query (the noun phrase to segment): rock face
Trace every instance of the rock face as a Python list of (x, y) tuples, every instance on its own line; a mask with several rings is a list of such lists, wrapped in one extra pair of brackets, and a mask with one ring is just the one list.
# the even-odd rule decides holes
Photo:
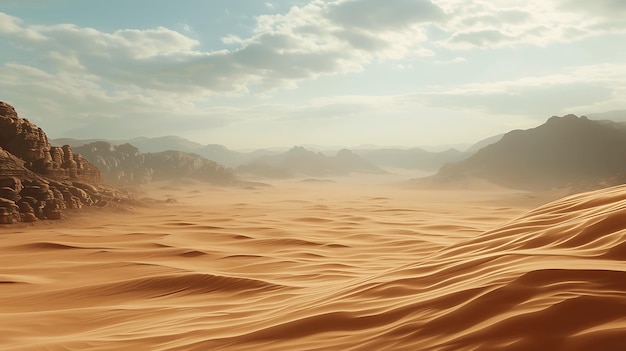
[(12, 106), (4, 102), (0, 102), (0, 146), (13, 155), (24, 161), (24, 166), (31, 171), (49, 177), (60, 179), (77, 179), (95, 182), (100, 181), (101, 176), (98, 168), (92, 165), (85, 159), (79, 155), (75, 155), (69, 145), (58, 147), (51, 146), (46, 135), (43, 130), (27, 120), (20, 117)]
[(465, 177), (481, 178), (507, 187), (528, 190), (541, 190), (566, 187), (583, 190), (614, 185), (622, 183), (626, 174), (626, 128), (621, 124), (609, 121), (595, 121), (573, 115), (560, 117), (552, 117), (544, 124), (533, 129), (512, 131), (504, 135), (500, 141), (485, 147), (466, 160), (444, 166), (435, 177), (439, 179), (452, 181)]
[(45, 132), (27, 120), (19, 117), (12, 105), (0, 102), (0, 224), (35, 221), (39, 219), (60, 219), (62, 210), (80, 208), (84, 206), (105, 206), (111, 202), (117, 202), (128, 198), (100, 181), (101, 175), (97, 167), (78, 154), (74, 153), (70, 146), (57, 147), (51, 146)]
[(102, 172), (104, 178), (111, 183), (123, 185), (132, 185), (148, 183), (152, 181), (156, 181), (189, 178), (221, 185), (230, 184), (235, 181), (234, 171), (231, 169), (192, 153), (177, 151), (168, 151), (152, 153), (140, 153), (138, 149), (131, 144), (114, 145), (108, 142), (100, 141), (73, 148), (83, 155), (91, 162), (97, 165)]

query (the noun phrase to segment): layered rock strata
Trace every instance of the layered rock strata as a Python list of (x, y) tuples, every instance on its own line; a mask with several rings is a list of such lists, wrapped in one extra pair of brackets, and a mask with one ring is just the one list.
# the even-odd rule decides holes
[(0, 101), (0, 224), (9, 224), (17, 222), (31, 222), (40, 219), (59, 220), (64, 209), (76, 209), (85, 206), (105, 206), (111, 203), (125, 201), (129, 198), (111, 187), (101, 182), (102, 177), (99, 169), (79, 154), (74, 154), (71, 147), (67, 145), (60, 147), (51, 146), (44, 131), (26, 119), (19, 117), (13, 106)]

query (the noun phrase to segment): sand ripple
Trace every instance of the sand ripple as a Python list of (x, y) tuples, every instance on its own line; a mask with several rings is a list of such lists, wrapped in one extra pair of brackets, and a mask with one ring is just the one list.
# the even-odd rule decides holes
[[(515, 204), (516, 194), (410, 192), (388, 188), (338, 192), (337, 185), (315, 184), (286, 189), (193, 191), (176, 205), (136, 209), (131, 213), (80, 214), (71, 222), (0, 228), (0, 349), (6, 350), (497, 350), (623, 350), (626, 343), (626, 185), (573, 196), (530, 209)], [(508, 204), (495, 199), (506, 196)]]

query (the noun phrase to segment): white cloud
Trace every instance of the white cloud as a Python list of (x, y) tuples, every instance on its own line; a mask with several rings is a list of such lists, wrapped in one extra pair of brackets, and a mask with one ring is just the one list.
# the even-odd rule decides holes
[[(505, 1), (477, 0), (471, 3), (460, 0), (399, 0), (392, 2), (373, 0), (344, 0), (324, 1), (316, 0), (302, 6), (294, 6), (287, 13), (258, 16), (255, 32), (247, 38), (230, 35), (221, 40), (232, 48), (212, 52), (202, 51), (198, 40), (164, 27), (149, 29), (127, 29), (109, 32), (69, 24), (27, 26), (18, 18), (1, 13), (0, 34), (15, 44), (55, 63), (54, 68), (38, 66), (48, 72), (79, 69), (92, 77), (95, 84), (105, 83), (120, 89), (132, 88), (199, 95), (246, 93), (253, 89), (295, 88), (300, 81), (314, 79), (321, 76), (360, 72), (370, 63), (392, 60), (403, 66), (402, 60), (414, 57), (435, 56), (437, 48), (429, 42), (429, 28), (436, 25), (443, 31), (437, 45), (452, 49), (486, 48), (524, 44), (544, 45), (561, 40), (573, 40), (590, 34), (601, 22), (581, 19), (577, 11), (557, 16), (557, 7), (538, 0), (530, 1), (521, 5)], [(581, 1), (568, 0), (573, 11), (584, 5)]]
[[(320, 76), (362, 71), (366, 65), (376, 60), (394, 60), (412, 56), (434, 55), (432, 51), (421, 46), (427, 38), (419, 24), (440, 19), (442, 11), (429, 1), (399, 1), (393, 6), (370, 0), (328, 1), (314, 1), (302, 7), (293, 7), (285, 14), (259, 16), (257, 28), (252, 36), (245, 38), (230, 35), (223, 39), (223, 43), (237, 47), (227, 50), (208, 52), (199, 50), (200, 42), (176, 31), (162, 27), (151, 29), (127, 29), (109, 32), (69, 24), (27, 26), (18, 18), (2, 14), (0, 34), (20, 46), (58, 63), (64, 59), (100, 80), (121, 88), (129, 86), (152, 90), (182, 92), (207, 95), (229, 93), (245, 93), (255, 86), (265, 89), (292, 88), (301, 80), (314, 79)], [(64, 64), (53, 68), (62, 70), (70, 65)], [(50, 72), (49, 68), (39, 67)]]
[(475, 0), (469, 3), (463, 0), (437, 0), (437, 4), (444, 8), (450, 20), (440, 26), (447, 34), (446, 39), (440, 41), (438, 45), (452, 49), (463, 49), (509, 47), (524, 45), (546, 46), (554, 43), (574, 41), (595, 35), (626, 30), (626, 24), (622, 19), (626, 11), (626, 2), (619, 0), (601, 0), (597, 1), (575, 0), (555, 0), (551, 1), (531, 0), (524, 2)]
[(42, 35), (33, 29), (27, 28), (22, 28), (22, 20), (16, 17), (0, 12), (0, 35), (5, 36), (12, 40), (14, 44), (19, 44), (21, 40), (32, 41), (40, 41), (44, 39), (43, 35)]
[(623, 16), (626, 15), (626, 3), (622, 0), (596, 0), (592, 1), (584, 0), (562, 0), (559, 6), (559, 8), (565, 11), (574, 11), (583, 13), (588, 15), (590, 14), (601, 17), (624, 19)]
[(432, 106), (447, 106), (462, 110), (466, 109), (482, 111), (488, 113), (497, 114), (531, 116), (535, 118), (542, 119), (549, 115), (614, 109), (626, 105), (626, 97), (622, 94), (626, 77), (626, 65), (620, 64), (601, 64), (597, 65), (564, 68), (560, 73), (541, 76), (532, 76), (514, 80), (466, 84), (451, 89), (442, 88), (425, 93), (410, 94), (402, 98)]
[(429, 0), (395, 0), (392, 2), (387, 2), (376, 0), (341, 0), (326, 6), (324, 11), (325, 15), (332, 23), (337, 24), (349, 29), (357, 29), (369, 32), (390, 31), (396, 31), (406, 29), (413, 27), (417, 24), (423, 23), (436, 22), (443, 19), (445, 15), (441, 8)]

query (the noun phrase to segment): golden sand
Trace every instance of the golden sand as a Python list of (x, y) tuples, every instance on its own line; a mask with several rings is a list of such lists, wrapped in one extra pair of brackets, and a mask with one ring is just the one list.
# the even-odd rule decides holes
[(0, 349), (5, 350), (523, 350), (622, 350), (626, 342), (626, 186), (574, 196), (544, 205), (550, 198), (511, 190), (495, 189), (444, 191), (342, 181), (337, 183), (285, 182), (254, 189), (198, 187), (190, 188), (161, 184), (149, 190), (155, 198), (175, 197), (179, 203), (120, 209), (81, 211), (62, 221), (0, 227)]

